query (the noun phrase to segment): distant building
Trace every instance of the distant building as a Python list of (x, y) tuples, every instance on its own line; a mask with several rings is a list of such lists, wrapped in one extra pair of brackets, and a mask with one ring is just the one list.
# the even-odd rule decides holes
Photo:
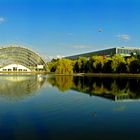
[(118, 47), (116, 48), (105, 49), (103, 50), (95, 51), (87, 53), (75, 55), (66, 57), (66, 58), (73, 59), (78, 59), (80, 57), (89, 57), (95, 55), (111, 56), (112, 56), (116, 54), (119, 54), (123, 56), (129, 56), (133, 54), (136, 55), (140, 55), (140, 48), (132, 48), (122, 47)]

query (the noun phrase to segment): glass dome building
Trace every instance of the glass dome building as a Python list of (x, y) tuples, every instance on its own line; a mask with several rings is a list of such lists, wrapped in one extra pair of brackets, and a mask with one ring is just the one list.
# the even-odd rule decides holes
[(0, 48), (0, 71), (14, 71), (14, 72), (18, 71), (22, 72), (21, 71), (25, 72), (40, 71), (47, 71), (47, 65), (45, 60), (38, 54), (27, 48), (22, 47), (14, 45), (9, 45), (11, 46), (5, 47)]

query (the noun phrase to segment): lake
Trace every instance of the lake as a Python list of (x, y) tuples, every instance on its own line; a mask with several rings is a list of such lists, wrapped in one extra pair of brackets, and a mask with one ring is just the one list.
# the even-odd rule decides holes
[(3, 140), (7, 139), (10, 140), (80, 140), (124, 140), (140, 140), (140, 134), (139, 136), (140, 128), (140, 79), (136, 78), (105, 78), (99, 77), (65, 76), (41, 75), (8, 75), (0, 75), (0, 139)]

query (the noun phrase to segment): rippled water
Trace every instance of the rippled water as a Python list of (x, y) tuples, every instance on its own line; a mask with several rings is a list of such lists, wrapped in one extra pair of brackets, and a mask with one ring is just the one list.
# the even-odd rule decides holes
[(116, 140), (120, 139), (127, 140), (140, 140), (139, 130), (140, 132), (140, 79), (130, 79), (118, 78), (114, 79), (110, 78), (84, 77), (59, 76), (37, 75), (0, 75), (0, 139), (3, 140), (7, 139), (10, 140), (57, 140), (91, 140)]

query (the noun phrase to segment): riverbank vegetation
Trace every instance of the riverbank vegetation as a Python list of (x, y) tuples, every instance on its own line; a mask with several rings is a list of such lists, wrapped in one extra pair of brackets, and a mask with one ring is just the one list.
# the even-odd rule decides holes
[(82, 73), (140, 73), (140, 57), (138, 56), (131, 55), (130, 57), (123, 57), (120, 55), (114, 55), (113, 57), (99, 56), (93, 56), (88, 59), (85, 57), (80, 57), (80, 58), (76, 60), (64, 59), (66, 58), (56, 60), (52, 60), (52, 61), (48, 63), (48, 68), (50, 72), (53, 72), (57, 74), (65, 74)]

